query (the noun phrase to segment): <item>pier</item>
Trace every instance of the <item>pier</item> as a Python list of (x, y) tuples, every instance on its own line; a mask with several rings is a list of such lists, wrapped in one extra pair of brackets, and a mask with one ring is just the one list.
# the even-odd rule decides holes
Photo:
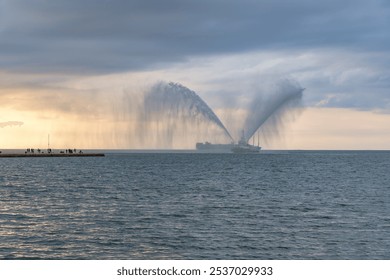
[(65, 149), (55, 150), (48, 148), (47, 150), (35, 149), (29, 148), (25, 150), (16, 150), (0, 151), (0, 158), (6, 158), (29, 157), (102, 157), (106, 154), (100, 152), (92, 151), (87, 151), (85, 152), (81, 150), (71, 149)]
[(39, 153), (34, 154), (30, 153), (31, 154), (15, 153), (10, 154), (4, 153), (0, 153), (0, 158), (8, 158), (27, 157), (103, 157), (106, 155), (103, 153), (82, 153), (74, 154), (76, 153), (71, 154), (59, 153)]

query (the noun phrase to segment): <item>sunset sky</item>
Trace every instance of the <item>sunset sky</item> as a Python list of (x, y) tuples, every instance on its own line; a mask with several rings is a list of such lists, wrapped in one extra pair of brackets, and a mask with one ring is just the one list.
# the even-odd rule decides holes
[[(272, 81), (288, 79), (305, 88), (301, 109), (284, 117), (282, 122), (261, 145), (266, 149), (390, 149), (390, 2), (385, 0), (321, 0), (317, 1), (253, 0), (164, 0), (0, 0), (0, 149), (13, 148), (46, 147), (48, 135), (54, 148), (194, 148), (194, 139), (186, 130), (174, 143), (159, 145), (159, 139), (152, 140), (144, 130), (157, 129), (155, 125), (141, 126), (134, 117), (140, 92), (145, 92), (157, 81), (171, 81), (179, 83), (196, 92), (214, 111), (227, 126), (242, 115), (244, 100), (260, 89), (264, 91)], [(135, 137), (138, 133), (145, 133), (143, 138)]]

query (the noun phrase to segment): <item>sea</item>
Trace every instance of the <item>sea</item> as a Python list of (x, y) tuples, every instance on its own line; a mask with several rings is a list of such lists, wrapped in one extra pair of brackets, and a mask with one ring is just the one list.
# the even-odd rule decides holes
[(341, 260), (390, 259), (390, 151), (263, 151), (258, 154), (204, 154), (193, 152), (118, 152), (108, 151), (105, 157), (41, 158), (0, 158), (0, 259), (88, 259), (99, 260), (114, 259), (179, 260), (224, 259)]

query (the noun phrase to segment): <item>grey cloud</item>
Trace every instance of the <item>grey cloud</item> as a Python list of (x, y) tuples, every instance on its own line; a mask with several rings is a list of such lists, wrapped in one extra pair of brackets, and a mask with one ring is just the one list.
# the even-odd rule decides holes
[(4, 0), (0, 2), (2, 12), (0, 22), (0, 68), (15, 71), (101, 73), (157, 68), (186, 59), (191, 56), (238, 52), (250, 50), (329, 47), (355, 48), (364, 50), (387, 49), (389, 42), (388, 36), (390, 12), (389, 5), (382, 1), (344, 0), (318, 1), (300, 0), (296, 1), (210, 0), (185, 1), (175, 0), (91, 1), (61, 0)]
[(20, 121), (9, 121), (5, 122), (0, 122), (0, 128), (3, 128), (9, 126), (19, 126), (19, 127), (23, 125), (24, 123)]
[[(196, 70), (198, 77), (194, 74), (191, 79), (198, 79), (197, 83), (204, 88), (198, 92), (214, 108), (220, 108), (233, 107), (238, 104), (245, 102), (248, 92), (253, 92), (257, 90), (257, 85), (264, 87), (264, 84), (272, 82), (276, 78), (286, 77), (295, 79), (306, 89), (303, 98), (306, 105), (310, 106), (343, 107), (367, 110), (390, 111), (390, 55), (385, 52), (372, 52), (340, 50), (327, 50), (292, 52), (257, 52), (238, 55), (225, 56), (220, 59), (206, 62), (203, 67)], [(194, 62), (196, 66), (200, 62)], [(181, 70), (185, 71), (185, 65)]]
[[(43, 118), (55, 118), (59, 115), (65, 115), (72, 117), (87, 119), (99, 119), (104, 116), (106, 116), (112, 109), (112, 98), (108, 99), (106, 95), (99, 92), (92, 91), (50, 87), (37, 87), (32, 89), (22, 89), (14, 90), (10, 88), (6, 90), (0, 90), (0, 100), (1, 108), (5, 108), (23, 112), (33, 112)], [(13, 125), (17, 125), (15, 122)]]
[(344, 108), (352, 108), (360, 110), (374, 110), (378, 112), (386, 113), (390, 113), (390, 94), (388, 90), (369, 89), (365, 89), (360, 91), (344, 92), (337, 92), (330, 96), (328, 100), (323, 105), (327, 107)]

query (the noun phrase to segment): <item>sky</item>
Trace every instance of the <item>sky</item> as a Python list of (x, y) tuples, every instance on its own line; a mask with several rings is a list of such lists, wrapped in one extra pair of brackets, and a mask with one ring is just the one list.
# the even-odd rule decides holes
[[(305, 88), (301, 108), (284, 116), (277, 127), (268, 126), (263, 130), (262, 146), (266, 149), (390, 149), (390, 2), (385, 0), (321, 0), (317, 1), (301, 0), (290, 1), (278, 0), (164, 0), (0, 0), (0, 148), (46, 147), (49, 134), (53, 148), (192, 148), (196, 141), (208, 140), (208, 133), (215, 135), (215, 128), (167, 122), (141, 125), (139, 121), (141, 93), (147, 92), (156, 82), (162, 81), (179, 83), (196, 92), (210, 107), (226, 126), (240, 122), (245, 106), (258, 91), (266, 92), (275, 81), (290, 80)], [(171, 141), (160, 140), (156, 130), (171, 130), (173, 125), (177, 129)]]

